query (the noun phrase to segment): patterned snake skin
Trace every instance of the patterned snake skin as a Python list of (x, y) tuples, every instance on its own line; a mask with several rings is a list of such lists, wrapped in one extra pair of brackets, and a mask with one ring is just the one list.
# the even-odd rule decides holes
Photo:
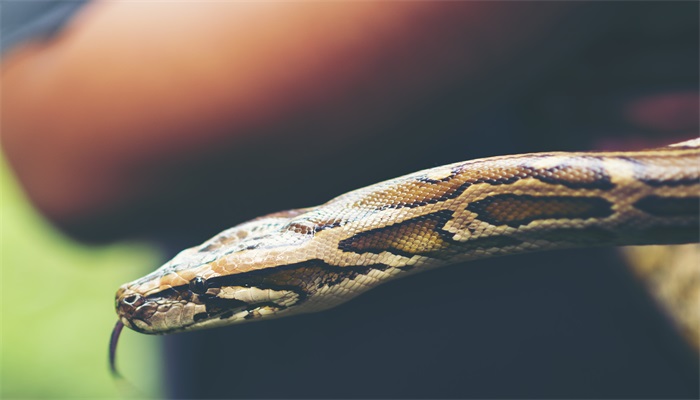
[(344, 194), (320, 206), (271, 214), (228, 229), (198, 247), (187, 249), (151, 274), (121, 287), (115, 296), (118, 316), (117, 337), (122, 323), (135, 331), (151, 334), (185, 331), (321, 310), (336, 306), (386, 281), (431, 268), (469, 260), (549, 249), (593, 246), (685, 243), (698, 242), (700, 187), (700, 138), (663, 148), (632, 152), (570, 153), (548, 153), (505, 156), (462, 162), (421, 171)]

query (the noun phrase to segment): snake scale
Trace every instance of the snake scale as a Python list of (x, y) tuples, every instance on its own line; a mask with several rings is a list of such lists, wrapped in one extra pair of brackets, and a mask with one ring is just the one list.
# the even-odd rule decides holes
[(116, 295), (116, 307), (119, 318), (112, 340), (112, 357), (122, 325), (146, 334), (160, 334), (206, 328), (323, 310), (344, 302), (384, 282), (424, 270), (470, 260), (550, 249), (612, 245), (672, 244), (699, 241), (700, 168), (700, 138), (661, 148), (626, 152), (562, 152), (523, 154), (486, 158), (435, 167), (346, 193), (320, 206), (270, 214), (225, 230), (201, 245), (185, 250), (151, 274), (120, 287)]

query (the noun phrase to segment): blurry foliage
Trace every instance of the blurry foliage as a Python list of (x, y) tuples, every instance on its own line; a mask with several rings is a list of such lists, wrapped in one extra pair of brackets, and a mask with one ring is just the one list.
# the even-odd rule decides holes
[[(112, 398), (125, 396), (124, 392), (118, 389), (108, 370), (107, 353), (109, 337), (116, 320), (113, 295), (120, 284), (143, 275), (157, 264), (158, 254), (153, 248), (140, 244), (123, 244), (100, 247), (86, 247), (63, 236), (37, 213), (23, 196), (4, 161), (0, 159), (1, 224), (2, 228), (1, 245), (1, 343), (0, 398)], [(125, 328), (118, 351), (118, 365), (123, 375), (146, 394), (158, 394), (160, 343), (158, 338), (137, 334)]]

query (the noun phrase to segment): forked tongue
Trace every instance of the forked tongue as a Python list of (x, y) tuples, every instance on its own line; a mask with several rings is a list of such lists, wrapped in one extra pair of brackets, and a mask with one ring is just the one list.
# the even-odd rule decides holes
[(118, 321), (113, 329), (109, 346), (109, 363), (110, 371), (120, 392), (124, 395), (130, 397), (137, 397), (141, 398), (148, 397), (156, 397), (154, 396), (145, 396), (144, 393), (136, 388), (119, 373), (116, 366), (116, 351), (118, 340), (125, 325), (120, 321)]
[(116, 367), (116, 351), (118, 340), (124, 325), (121, 321), (118, 321), (115, 326), (112, 333), (110, 341), (109, 350), (109, 361), (110, 369), (112, 376), (116, 379), (123, 379)]

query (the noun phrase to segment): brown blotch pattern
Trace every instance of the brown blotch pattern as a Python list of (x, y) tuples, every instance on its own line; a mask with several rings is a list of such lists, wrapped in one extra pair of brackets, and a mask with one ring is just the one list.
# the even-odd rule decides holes
[(307, 218), (301, 221), (293, 221), (283, 227), (283, 230), (292, 231), (299, 234), (310, 235), (323, 230), (337, 227), (341, 225), (341, 219), (333, 219), (319, 220), (312, 218)]
[[(618, 157), (633, 165), (633, 172), (636, 179), (652, 187), (672, 187), (696, 185), (700, 182), (700, 162), (688, 163), (686, 159), (677, 155), (673, 154), (673, 148), (666, 148), (664, 153), (645, 155), (638, 155), (634, 157)], [(677, 153), (684, 148), (675, 149)], [(672, 152), (669, 154), (665, 153), (668, 151)]]
[(451, 218), (452, 212), (445, 210), (434, 213), (428, 214), (384, 227), (362, 232), (340, 242), (338, 247), (341, 251), (360, 253), (379, 253), (386, 251), (396, 254), (409, 256), (434, 252), (447, 247), (448, 243), (443, 237), (439, 230)]
[(500, 235), (502, 236), (487, 236), (470, 239), (464, 242), (449, 241), (450, 245), (441, 251), (430, 252), (422, 254), (422, 255), (433, 258), (444, 260), (448, 260), (461, 255), (465, 255), (477, 250), (483, 250), (496, 248), (501, 249), (522, 244), (521, 240), (508, 236)]
[(364, 266), (356, 266), (340, 267), (331, 265), (321, 260), (315, 259), (294, 264), (285, 265), (273, 268), (252, 271), (213, 278), (209, 280), (210, 287), (233, 286), (254, 286), (261, 289), (284, 290), (292, 291), (298, 294), (301, 301), (316, 290), (324, 286), (332, 286), (341, 282), (345, 279), (353, 279), (359, 275), (363, 275), (374, 269), (385, 270), (387, 266), (379, 264)]
[(467, 210), (476, 213), (479, 219), (495, 226), (504, 225), (515, 227), (526, 225), (532, 221), (550, 219), (583, 219), (605, 217), (612, 214), (612, 204), (605, 199), (594, 197), (541, 196), (503, 194), (489, 197), (472, 203), (467, 206)]
[(638, 200), (634, 205), (637, 209), (641, 210), (650, 215), (665, 217), (672, 217), (685, 216), (697, 218), (700, 213), (700, 198), (696, 197), (670, 197), (651, 195)]
[(200, 249), (199, 248), (199, 252), (206, 252), (213, 251), (231, 244), (239, 242), (241, 239), (246, 237), (238, 234), (234, 235), (236, 236), (230, 235), (232, 236), (222, 236), (208, 245)]
[[(569, 159), (559, 165), (549, 168), (539, 169), (529, 168), (534, 178), (546, 183), (562, 185), (574, 189), (593, 189), (608, 190), (614, 187), (610, 177), (605, 171), (601, 160), (596, 157), (579, 157)], [(585, 167), (581, 168), (581, 164), (585, 164)]]
[[(530, 156), (514, 158), (505, 164), (502, 160), (485, 160), (455, 167), (449, 175), (439, 180), (431, 179), (429, 174), (424, 174), (382, 190), (376, 190), (355, 203), (353, 207), (368, 208), (380, 210), (390, 208), (413, 208), (437, 203), (458, 197), (469, 187), (476, 184), (501, 185), (508, 185), (523, 179), (531, 178), (543, 182), (577, 189), (582, 188), (608, 190), (614, 187), (599, 158), (593, 157)], [(553, 167), (543, 168), (534, 167), (534, 163), (553, 157), (560, 157), (559, 163)]]
[(291, 223), (287, 225), (286, 224), (285, 229), (303, 235), (308, 235), (312, 234), (316, 232), (315, 226), (308, 223)]

